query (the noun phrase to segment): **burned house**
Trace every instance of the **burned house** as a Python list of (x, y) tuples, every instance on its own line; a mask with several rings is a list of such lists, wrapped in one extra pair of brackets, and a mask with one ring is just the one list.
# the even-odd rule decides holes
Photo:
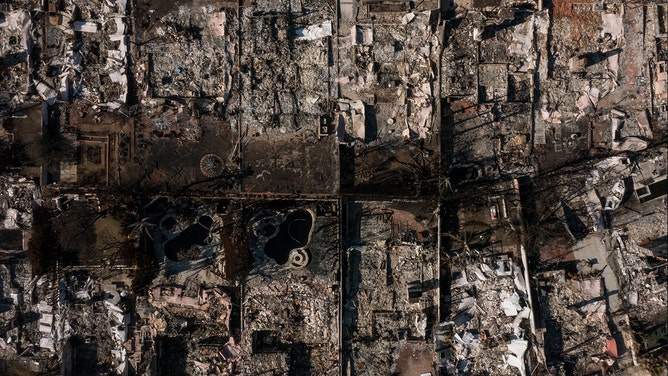
[(437, 64), (441, 43), (438, 37), (440, 31), (438, 5), (433, 2), (425, 2), (409, 6), (398, 2), (358, 2), (342, 7), (339, 34), (349, 37), (339, 39), (340, 51), (337, 56), (339, 96), (334, 120), (342, 159), (341, 174), (342, 190), (366, 194), (379, 191), (403, 195), (429, 191), (427, 180), (435, 176), (440, 150), (438, 121), (437, 84), (438, 69)]
[(450, 297), (450, 319), (441, 323), (435, 330), (436, 346), (439, 368), (447, 374), (460, 375), (475, 374), (494, 369), (498, 374), (511, 375), (521, 375), (526, 374), (528, 366), (535, 363), (537, 358), (531, 339), (535, 332), (534, 315), (525, 272), (507, 255), (501, 254), (488, 256), (476, 261), (452, 269)]
[(264, 372), (276, 372), (300, 375), (312, 374), (331, 375), (340, 374), (340, 356), (337, 350), (340, 345), (340, 315), (339, 305), (340, 293), (338, 241), (338, 205), (334, 202), (323, 202), (316, 204), (288, 205), (275, 202), (275, 209), (255, 211), (248, 223), (248, 243), (253, 259), (253, 266), (244, 283), (244, 293), (241, 309), (242, 370), (246, 374), (258, 374)]
[(3, 220), (0, 223), (0, 249), (1, 259), (6, 260), (19, 257), (24, 257), (28, 248), (28, 242), (32, 225), (32, 199), (35, 186), (33, 182), (23, 178), (3, 177), (0, 181), (0, 218)]
[[(456, 184), (472, 180), (495, 180), (501, 175), (517, 175), (531, 173), (533, 168), (528, 159), (532, 149), (531, 120), (533, 108), (535, 87), (536, 55), (532, 48), (531, 35), (540, 16), (527, 9), (503, 9), (495, 13), (474, 10), (461, 14), (457, 31), (447, 29), (451, 35), (444, 48), (440, 63), (443, 76), (441, 83), (441, 117), (444, 124), (444, 130), (450, 139), (447, 150), (442, 151), (446, 159), (446, 166), (450, 171), (452, 183)], [(471, 178), (460, 177), (458, 171), (471, 164), (479, 166), (481, 173)]]
[(332, 125), (333, 111), (337, 94), (335, 80), (336, 76), (335, 53), (337, 46), (333, 33), (335, 3), (326, 1), (320, 4), (295, 4), (289, 1), (278, 1), (244, 7), (241, 29), (244, 34), (262, 36), (257, 38), (241, 38), (240, 45), (243, 52), (238, 61), (240, 65), (240, 91), (229, 106), (230, 112), (238, 114), (234, 120), (239, 133), (243, 168), (253, 170), (243, 182), (243, 190), (249, 192), (297, 193), (306, 191), (319, 194), (330, 194), (339, 190), (337, 148)]
[(539, 303), (541, 315), (537, 325), (540, 329), (539, 342), (543, 343), (548, 370), (566, 366), (578, 374), (586, 374), (610, 367), (614, 365), (618, 354), (617, 344), (608, 325), (608, 311), (606, 307), (606, 292), (600, 279), (595, 278), (579, 279), (566, 279), (566, 272), (562, 270), (547, 273), (539, 277)]
[(126, 105), (128, 94), (127, 57), (129, 46), (127, 18), (127, 0), (106, 4), (96, 7), (86, 1), (67, 0), (45, 2), (45, 10), (48, 16), (40, 42), (43, 47), (40, 58), (45, 62), (36, 73), (40, 80), (37, 89), (42, 98), (53, 102), (58, 99), (68, 102), (82, 100), (110, 110), (116, 110)]
[(435, 373), (433, 351), (433, 327), (438, 316), (438, 294), (439, 290), (438, 257), (432, 235), (437, 225), (435, 218), (418, 218), (406, 208), (428, 208), (428, 203), (355, 202), (348, 204), (347, 211), (346, 241), (349, 245), (345, 253), (343, 276), (343, 363), (346, 374), (374, 374), (386, 372), (396, 372), (404, 374), (430, 374)]
[(535, 316), (528, 259), (518, 229), (523, 227), (523, 218), (520, 206), (520, 184), (516, 182), (499, 182), (485, 190), (488, 196), (474, 196), (462, 202), (453, 198), (445, 202), (441, 214), (442, 247), (440, 261), (441, 294), (440, 299), (440, 320), (434, 329), (436, 364), (441, 374), (466, 375), (490, 372), (507, 375), (520, 375), (543, 364), (541, 355), (533, 341), (535, 333)]
[[(12, 9), (11, 4), (2, 4), (10, 6), (0, 12), (0, 33), (2, 41), (0, 45), (0, 56), (2, 56), (2, 63), (0, 67), (2, 95), (0, 97), (0, 102), (6, 110), (18, 107), (28, 97), (34, 63), (32, 55), (34, 43), (33, 22), (28, 11), (21, 9)], [(8, 114), (2, 114), (3, 118)]]
[(668, 194), (668, 162), (666, 152), (643, 160), (638, 163), (638, 170), (633, 180), (633, 186), (637, 199), (642, 203), (661, 198)]

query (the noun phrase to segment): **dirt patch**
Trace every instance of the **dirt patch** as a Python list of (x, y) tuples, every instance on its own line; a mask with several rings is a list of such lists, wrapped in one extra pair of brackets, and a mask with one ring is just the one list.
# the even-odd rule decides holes
[(595, 2), (592, 0), (552, 0), (552, 7), (553, 17), (558, 18), (578, 18), (581, 14), (581, 8), (578, 6), (581, 4), (592, 4)]
[(252, 139), (242, 150), (242, 156), (244, 163), (244, 170), (249, 170), (249, 175), (243, 179), (243, 190), (251, 192), (299, 193), (303, 192), (327, 194), (335, 193), (338, 187), (338, 168), (336, 146), (332, 137), (317, 140), (313, 137), (307, 139), (292, 135), (283, 137), (273, 136), (269, 139), (265, 138)]
[(111, 257), (122, 249), (123, 243), (127, 241), (127, 238), (124, 234), (124, 230), (120, 221), (108, 215), (98, 219), (95, 223), (94, 228), (96, 239), (96, 249), (99, 249), (95, 257), (104, 258)]
[(432, 370), (433, 357), (434, 357), (432, 349), (426, 346), (421, 348), (410, 346), (412, 345), (405, 345), (398, 350), (397, 370), (401, 375), (410, 376), (418, 376), (422, 374), (431, 372)]
[(408, 196), (434, 193), (435, 174), (440, 161), (440, 146), (435, 139), (422, 141), (388, 143), (377, 146), (356, 149), (354, 155), (354, 181), (352, 189), (355, 193), (372, 194), (384, 194)]

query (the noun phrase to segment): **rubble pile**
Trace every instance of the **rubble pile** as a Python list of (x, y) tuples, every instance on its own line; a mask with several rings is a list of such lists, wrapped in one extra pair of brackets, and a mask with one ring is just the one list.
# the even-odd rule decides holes
[(125, 344), (133, 329), (133, 318), (128, 306), (127, 289), (113, 285), (102, 285), (84, 274), (72, 274), (63, 278), (58, 284), (57, 297), (57, 306), (53, 307), (55, 315), (52, 345), (52, 351), (62, 354), (63, 370), (82, 369), (94, 369), (96, 365), (111, 372), (123, 373), (128, 364)]
[[(232, 374), (239, 359), (240, 349), (236, 344), (230, 326), (230, 319), (232, 315), (232, 299), (222, 286), (206, 288), (192, 282), (185, 286), (164, 285), (154, 286), (149, 290), (148, 300), (141, 310), (141, 337), (135, 339), (134, 343), (151, 342), (151, 349), (157, 358), (159, 372), (170, 374), (182, 369), (192, 375)], [(172, 359), (165, 346), (169, 347), (175, 341), (184, 343), (182, 356)], [(143, 359), (147, 357), (146, 353), (142, 355)]]
[(434, 306), (432, 287), (435, 264), (428, 249), (419, 246), (401, 245), (387, 247), (381, 244), (370, 244), (363, 250), (359, 252), (359, 284), (356, 297), (346, 302), (346, 306), (354, 306), (358, 313), (353, 343), (354, 359), (359, 368), (372, 373), (380, 372), (384, 369), (394, 369), (399, 361), (400, 349), (394, 349), (390, 343), (408, 341), (410, 347), (418, 351), (423, 345), (418, 343), (432, 341), (428, 336), (429, 312)]
[[(347, 273), (345, 283), (343, 332), (345, 341), (350, 343), (350, 354), (343, 361), (358, 372), (381, 373), (391, 370), (398, 372), (431, 372), (433, 368), (433, 344), (431, 328), (437, 314), (437, 259), (428, 237), (424, 237), (423, 224), (407, 212), (378, 207), (370, 203), (364, 203), (359, 224), (360, 236), (346, 252)], [(420, 233), (421, 239), (407, 235)]]
[[(246, 288), (246, 293), (243, 305), (244, 327), (242, 342), (254, 345), (242, 352), (244, 372), (253, 374), (269, 369), (287, 370), (304, 372), (309, 371), (321, 374), (336, 374), (338, 367), (338, 357), (336, 353), (338, 342), (338, 297), (331, 290), (330, 281), (319, 278), (307, 273), (297, 273), (293, 271), (287, 271), (283, 274), (271, 277), (251, 273)], [(290, 354), (301, 345), (308, 349), (306, 353), (296, 355), (309, 358), (297, 361), (297, 364), (291, 364)]]
[(57, 98), (66, 101), (82, 99), (95, 105), (115, 110), (126, 104), (128, 93), (127, 62), (129, 43), (127, 32), (127, 0), (110, 3), (98, 3), (85, 0), (68, 0), (68, 1), (48, 3), (48, 21), (45, 26), (45, 33), (42, 37), (42, 47), (40, 57), (44, 63), (37, 72), (40, 81), (36, 88), (41, 97), (49, 103), (54, 103)]
[[(433, 21), (437, 14), (425, 8), (406, 13), (396, 12), (371, 12), (372, 6), (360, 7), (367, 12), (359, 12), (350, 31), (350, 38), (343, 41), (347, 54), (339, 56), (340, 68), (338, 81), (343, 96), (338, 102), (338, 138), (340, 142), (385, 142), (398, 139), (426, 138), (437, 132), (432, 130), (432, 118), (435, 114), (434, 91), (436, 73), (433, 66), (438, 57), (439, 42)], [(376, 17), (382, 17), (386, 22), (380, 23), (369, 22)], [(374, 130), (368, 126), (370, 121), (376, 125)]]
[(660, 256), (636, 243), (636, 241), (628, 240), (628, 235), (613, 232), (612, 236), (614, 240), (613, 264), (617, 272), (618, 279), (620, 283), (620, 293), (627, 307), (631, 309), (632, 315), (640, 321), (650, 321), (656, 317), (660, 317), (664, 312), (668, 301), (667, 284), (664, 276), (663, 281), (659, 278), (661, 262)]
[(486, 371), (501, 375), (523, 375), (526, 371), (525, 353), (529, 347), (532, 329), (528, 322), (533, 315), (527, 295), (528, 291), (522, 270), (506, 255), (484, 257), (484, 259), (462, 266), (460, 271), (453, 271), (451, 294), (451, 320), (440, 323), (437, 330), (437, 352), (441, 355), (440, 364), (449, 373), (455, 375), (475, 374)]
[(2, 196), (0, 196), (0, 208), (3, 221), (2, 228), (9, 229), (23, 228), (28, 229), (32, 222), (32, 203), (37, 193), (34, 182), (24, 178), (8, 177), (3, 177), (0, 180), (0, 192), (2, 192)]
[[(473, 180), (491, 180), (503, 175), (531, 174), (534, 170), (530, 159), (531, 151), (531, 119), (536, 63), (536, 53), (532, 47), (532, 41), (529, 36), (533, 34), (538, 16), (526, 11), (509, 8), (496, 8), (495, 12), (470, 11), (457, 15), (458, 25), (444, 48), (441, 63), (442, 76), (441, 85), (441, 96), (448, 101), (444, 106), (446, 120), (452, 125), (449, 131), (453, 140), (452, 150), (448, 150), (452, 183), (457, 184)], [(459, 169), (470, 168), (472, 163), (480, 172), (460, 177)]]
[(544, 324), (543, 339), (548, 367), (558, 368), (561, 364), (565, 364), (577, 374), (585, 374), (614, 366), (617, 356), (617, 345), (608, 325), (610, 319), (606, 304), (606, 297), (607, 293), (601, 279), (594, 277), (579, 279), (575, 278), (567, 279), (565, 270), (542, 273), (539, 277), (539, 300), (542, 323)]
[(19, 8), (14, 10), (10, 8), (8, 12), (3, 11), (0, 15), (0, 56), (2, 56), (1, 85), (0, 103), (7, 109), (17, 107), (27, 99), (32, 81), (32, 73), (34, 64), (33, 57), (33, 48), (35, 43), (33, 22), (29, 12)]
[(243, 111), (241, 118), (244, 133), (250, 136), (295, 134), (318, 137), (322, 114), (329, 112), (329, 103), (333, 94), (331, 45), (333, 8), (326, 2), (319, 4), (301, 4), (296, 8), (291, 7), (294, 2), (277, 1), (256, 4), (244, 9), (244, 17), (241, 28), (245, 35), (265, 35), (267, 38), (241, 38), (241, 47), (244, 52), (241, 58), (242, 80), (239, 105), (230, 104), (232, 111)]
[[(3, 282), (0, 310), (0, 326), (2, 333), (0, 340), (0, 355), (9, 361), (19, 360), (21, 356), (32, 357), (38, 361), (36, 369), (41, 369), (39, 363), (46, 367), (53, 364), (57, 360), (53, 356), (53, 345), (50, 339), (53, 317), (50, 307), (44, 303), (33, 302), (31, 295), (38, 281), (39, 277), (32, 278), (29, 261), (25, 260), (15, 260), (10, 263), (6, 262), (0, 266), (0, 278)], [(42, 316), (42, 310), (46, 315)]]
[(249, 223), (249, 245), (254, 255), (254, 265), (245, 281), (244, 296), (241, 304), (242, 316), (241, 343), (249, 344), (241, 351), (242, 367), (244, 374), (257, 374), (271, 370), (292, 374), (311, 374), (334, 375), (340, 373), (339, 342), (339, 295), (335, 269), (338, 264), (338, 255), (327, 254), (336, 241), (337, 224), (334, 218), (318, 215), (315, 207), (307, 206), (285, 210), (263, 210), (253, 216)]
[(18, 256), (24, 256), (27, 249), (30, 232), (32, 225), (32, 206), (37, 194), (35, 184), (31, 181), (24, 178), (0, 177), (0, 184), (0, 232), (0, 259), (12, 259)]
[(220, 102), (229, 100), (236, 50), (236, 38), (232, 37), (237, 26), (236, 13), (226, 8), (220, 9), (210, 4), (199, 8), (183, 5), (164, 15), (141, 32), (142, 39), (146, 42), (140, 46), (139, 56), (146, 56), (150, 62), (143, 62), (137, 69), (138, 83), (142, 89), (142, 99), (147, 113), (155, 113), (156, 98), (175, 97), (186, 98), (213, 97)]
[[(660, 63), (661, 58), (657, 58), (657, 51), (660, 47), (660, 39), (654, 38), (662, 33), (657, 17), (661, 17), (661, 13), (653, 6), (648, 7), (646, 13), (630, 4), (612, 3), (602, 5), (590, 3), (572, 4), (567, 1), (557, 1), (554, 5), (555, 10), (550, 19), (543, 21), (537, 29), (536, 39), (540, 49), (539, 70), (540, 78), (540, 112), (535, 115), (534, 144), (544, 145), (545, 155), (554, 155), (556, 161), (562, 161), (566, 154), (581, 155), (592, 146), (615, 151), (640, 151), (646, 149), (656, 136), (654, 132), (662, 130), (664, 122), (657, 119), (665, 117), (660, 97), (653, 93), (651, 79), (656, 76), (651, 67)], [(648, 121), (648, 111), (659, 121), (653, 123)], [(638, 28), (636, 21), (653, 26), (646, 28)], [(588, 143), (579, 142), (587, 137)]]
[(149, 291), (149, 301), (155, 308), (162, 308), (171, 307), (170, 312), (180, 314), (180, 308), (184, 308), (190, 313), (195, 314), (199, 311), (204, 311), (200, 314), (202, 319), (211, 318), (229, 328), (229, 322), (231, 310), (231, 302), (229, 297), (220, 288), (204, 289), (200, 288), (196, 296), (193, 297), (184, 295), (183, 289), (175, 286), (157, 286)]

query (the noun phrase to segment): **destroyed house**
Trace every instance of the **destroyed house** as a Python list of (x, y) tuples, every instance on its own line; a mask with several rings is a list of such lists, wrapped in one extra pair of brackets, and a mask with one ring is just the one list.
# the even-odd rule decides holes
[(665, 153), (660, 156), (642, 161), (638, 165), (639, 171), (634, 178), (634, 192), (640, 202), (642, 203), (663, 197), (668, 193), (668, 172), (666, 155)]
[(611, 366), (615, 363), (618, 352), (617, 344), (608, 325), (609, 320), (604, 278), (597, 277), (567, 278), (567, 272), (562, 269), (543, 273), (538, 276), (537, 339), (543, 346), (544, 355), (548, 366), (553, 366), (566, 360), (574, 370), (574, 374), (591, 374)]
[(442, 322), (435, 330), (436, 351), (439, 356), (439, 367), (446, 374), (459, 375), (484, 374), (493, 369), (497, 375), (524, 375), (528, 364), (530, 367), (534, 359), (524, 353), (528, 350), (530, 334), (534, 333), (532, 308), (524, 272), (507, 254), (484, 257), (478, 260), (457, 266), (452, 271), (451, 286), (450, 319)]

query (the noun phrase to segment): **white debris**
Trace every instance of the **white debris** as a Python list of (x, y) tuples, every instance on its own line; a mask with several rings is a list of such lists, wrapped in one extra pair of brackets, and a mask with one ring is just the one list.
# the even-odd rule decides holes
[(81, 32), (91, 33), (95, 33), (98, 31), (98, 27), (97, 23), (90, 21), (75, 21), (74, 24), (74, 31)]
[(315, 25), (311, 25), (307, 27), (303, 27), (295, 29), (295, 40), (314, 40), (324, 38), (332, 35), (332, 23), (329, 19), (320, 24)]
[(406, 14), (401, 18), (401, 23), (404, 25), (406, 25), (412, 21), (415, 17), (415, 13), (411, 12)]

